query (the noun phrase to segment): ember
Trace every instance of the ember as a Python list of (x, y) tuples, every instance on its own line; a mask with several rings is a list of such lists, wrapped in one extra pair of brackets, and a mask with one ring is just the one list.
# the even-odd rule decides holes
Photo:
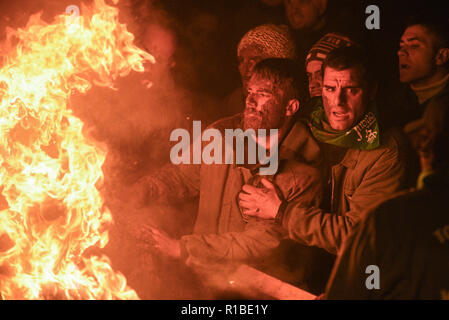
[(101, 168), (106, 156), (106, 150), (82, 134), (83, 122), (73, 115), (68, 106), (68, 100), (73, 92), (85, 92), (94, 84), (113, 88), (113, 80), (120, 76), (126, 76), (132, 69), (142, 73), (144, 60), (154, 63), (152, 56), (133, 45), (133, 37), (124, 24), (118, 23), (118, 10), (101, 0), (95, 0), (93, 7), (82, 7), (79, 20), (62, 14), (50, 25), (41, 20), (39, 14), (31, 16), (26, 28), (17, 30), (8, 30), (6, 42), (2, 46), (9, 49), (0, 70), (0, 180), (1, 185), (0, 214), (0, 298), (5, 299), (138, 299), (136, 292), (127, 286), (125, 277), (113, 270), (107, 257), (86, 256), (85, 251), (93, 246), (104, 247), (108, 241), (107, 228), (112, 219), (97, 188), (102, 180), (103, 174)]

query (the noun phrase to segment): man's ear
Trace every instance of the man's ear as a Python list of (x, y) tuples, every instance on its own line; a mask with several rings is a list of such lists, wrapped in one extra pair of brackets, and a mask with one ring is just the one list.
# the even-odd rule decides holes
[(292, 99), (288, 101), (286, 109), (286, 116), (293, 116), (299, 109), (299, 100), (297, 99)]
[(435, 58), (436, 60), (436, 64), (437, 66), (441, 66), (445, 64), (449, 61), (449, 48), (442, 48), (438, 50), (438, 51)]

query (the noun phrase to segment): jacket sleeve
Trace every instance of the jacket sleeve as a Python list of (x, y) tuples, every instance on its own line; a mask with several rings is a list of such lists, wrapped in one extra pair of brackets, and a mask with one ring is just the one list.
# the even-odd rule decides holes
[(367, 168), (362, 180), (357, 188), (353, 191), (352, 195), (345, 195), (349, 205), (349, 211), (342, 215), (326, 212), (318, 207), (304, 205), (300, 200), (292, 203), (288, 204), (282, 218), (282, 225), (288, 230), (290, 238), (306, 245), (320, 247), (333, 254), (336, 254), (344, 239), (359, 220), (361, 212), (374, 205), (402, 188), (404, 183), (405, 173), (404, 158), (399, 153), (397, 148), (387, 148), (374, 162), (372, 166)]
[(222, 234), (208, 234), (202, 235), (196, 234), (183, 236), (181, 239), (181, 245), (182, 257), (188, 264), (191, 260), (198, 261), (205, 261), (209, 260), (220, 261), (230, 260), (234, 262), (242, 262), (267, 256), (270, 252), (278, 246), (281, 239), (287, 236), (285, 230), (280, 226), (271, 221), (258, 221), (252, 218), (248, 223), (244, 231), (240, 232), (229, 232)]
[[(286, 230), (272, 220), (262, 220), (251, 217), (242, 232), (231, 232), (220, 234), (196, 235), (182, 236), (181, 243), (184, 258), (209, 259), (219, 260), (246, 261), (263, 258), (279, 245), (280, 241), (288, 236)], [(288, 201), (292, 201), (297, 200), (309, 205), (318, 205), (321, 199), (321, 182), (319, 170), (315, 168), (302, 164), (293, 167), (289, 167), (286, 174), (278, 175), (275, 181), (282, 190), (284, 198)]]
[[(137, 188), (144, 191), (142, 197), (146, 203), (150, 200), (156, 200), (161, 203), (172, 203), (183, 202), (191, 199), (199, 195), (200, 187), (200, 173), (202, 164), (193, 164), (193, 152), (190, 155), (190, 164), (184, 164), (182, 163), (178, 165), (170, 164), (167, 165), (156, 173), (144, 177), (139, 180)], [(232, 128), (236, 127), (236, 123), (240, 123), (242, 115), (238, 114), (237, 115), (217, 121), (206, 128), (206, 130), (211, 129), (216, 129), (223, 133), (225, 128)], [(195, 142), (190, 146), (190, 150), (194, 149)], [(202, 135), (196, 139), (201, 139)]]
[(140, 199), (140, 203), (146, 205), (152, 201), (155, 201), (166, 204), (179, 203), (189, 200), (199, 195), (200, 179), (200, 164), (181, 164), (179, 165), (169, 164), (154, 174), (145, 176), (140, 179), (134, 187)]

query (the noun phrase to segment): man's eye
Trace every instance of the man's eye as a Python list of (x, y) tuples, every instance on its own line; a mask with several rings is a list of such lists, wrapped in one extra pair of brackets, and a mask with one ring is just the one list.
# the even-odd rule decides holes
[(348, 88), (348, 92), (353, 95), (357, 94), (359, 91), (359, 89), (357, 88)]
[(325, 87), (325, 91), (330, 92), (334, 92), (335, 90), (335, 88), (331, 87)]

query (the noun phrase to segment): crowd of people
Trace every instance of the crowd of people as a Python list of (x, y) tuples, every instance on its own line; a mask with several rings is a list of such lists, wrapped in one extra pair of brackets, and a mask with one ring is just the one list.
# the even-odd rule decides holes
[[(265, 23), (251, 28), (241, 37), (236, 50), (241, 83), (215, 107), (221, 118), (208, 125), (225, 135), (225, 129), (279, 129), (278, 171), (272, 175), (259, 175), (260, 163), (228, 164), (170, 164), (125, 186), (132, 194), (133, 207), (145, 214), (148, 203), (198, 202), (192, 233), (173, 238), (157, 226), (146, 226), (151, 249), (190, 266), (235, 263), (251, 264), (283, 280), (322, 297), (332, 299), (449, 299), (449, 216), (446, 203), (449, 191), (449, 17), (436, 8), (410, 17), (397, 41), (398, 79), (390, 79), (394, 61), (379, 63), (379, 57), (389, 56), (392, 52), (378, 52), (366, 43), (364, 25), (348, 18), (353, 12), (344, 3), (322, 0), (265, 1), (269, 5), (285, 5), (287, 25)], [(380, 286), (374, 289), (366, 285), (367, 267), (375, 265), (380, 273)], [(152, 25), (145, 32), (160, 32)], [(168, 65), (173, 66), (175, 61), (167, 60)], [(198, 118), (206, 114), (198, 111)]]

